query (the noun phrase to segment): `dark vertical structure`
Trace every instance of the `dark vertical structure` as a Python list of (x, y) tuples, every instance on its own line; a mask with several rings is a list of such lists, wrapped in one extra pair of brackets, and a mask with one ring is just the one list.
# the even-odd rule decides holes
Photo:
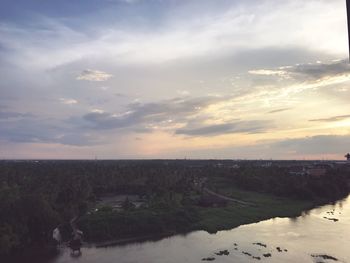
[(347, 15), (348, 31), (348, 35), (349, 51), (349, 62), (350, 60), (350, 0), (346, 0)]

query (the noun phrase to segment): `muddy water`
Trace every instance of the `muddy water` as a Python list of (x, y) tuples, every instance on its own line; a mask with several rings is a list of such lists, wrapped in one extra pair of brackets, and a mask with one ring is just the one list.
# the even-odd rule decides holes
[[(319, 255), (326, 255), (338, 259), (338, 262), (350, 262), (350, 195), (349, 197), (332, 205), (328, 205), (313, 209), (297, 218), (277, 218), (243, 226), (227, 231), (221, 231), (215, 234), (209, 234), (203, 231), (193, 232), (185, 236), (181, 235), (175, 236), (154, 242), (150, 241), (136, 244), (103, 248), (83, 248), (81, 257), (71, 257), (69, 250), (64, 250), (54, 259), (47, 263), (69, 263), (73, 262), (86, 263), (96, 262), (101, 263), (134, 263), (138, 262), (151, 263), (208, 262), (201, 259), (210, 257), (215, 258), (212, 262), (269, 262), (273, 263), (282, 262), (336, 262), (335, 259), (324, 259)], [(219, 251), (227, 250), (229, 255), (216, 255)], [(271, 257), (264, 257), (270, 253)], [(279, 246), (280, 253), (277, 249)]]

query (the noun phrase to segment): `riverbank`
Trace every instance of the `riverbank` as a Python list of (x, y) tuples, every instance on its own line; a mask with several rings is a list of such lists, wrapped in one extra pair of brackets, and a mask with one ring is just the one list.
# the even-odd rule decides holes
[[(201, 259), (215, 258), (214, 262), (267, 262), (271, 263), (290, 262), (312, 262), (321, 261), (346, 263), (350, 261), (348, 250), (350, 243), (347, 235), (350, 224), (350, 197), (335, 204), (322, 206), (308, 211), (300, 217), (294, 218), (276, 218), (238, 227), (228, 231), (221, 231), (215, 234), (209, 234), (204, 231), (195, 231), (185, 235), (177, 235), (159, 240), (150, 240), (143, 242), (119, 245), (106, 248), (86, 247), (82, 249), (82, 256), (78, 259), (71, 256), (69, 250), (63, 250), (55, 259), (39, 263), (73, 263), (78, 261), (82, 263), (107, 263), (118, 262), (122, 263), (133, 262), (172, 263), (183, 262), (190, 263), (207, 262)], [(330, 211), (334, 212), (334, 217), (339, 218), (338, 223), (322, 218), (328, 215)], [(323, 259), (328, 256), (337, 259), (338, 261)], [(229, 252), (224, 254), (222, 251)]]
[(300, 216), (303, 212), (313, 208), (317, 205), (315, 202), (298, 200), (236, 189), (233, 190), (231, 196), (253, 205), (246, 205), (246, 203), (229, 202), (226, 206), (220, 207), (203, 207), (196, 205), (185, 206), (181, 208), (173, 209), (152, 210), (148, 209), (125, 212), (121, 213), (111, 211), (90, 215), (82, 219), (81, 224), (89, 242), (97, 247), (116, 245), (138, 242), (153, 239), (158, 239), (176, 234), (187, 233), (197, 230), (202, 230), (212, 233), (222, 230), (228, 230), (242, 225), (259, 222), (268, 219), (278, 217), (295, 217)]
[[(43, 250), (52, 243), (52, 231), (59, 225), (63, 241), (71, 239), (71, 227), (67, 224), (73, 216), (80, 215), (78, 225), (84, 233), (84, 240), (90, 243), (158, 235), (166, 233), (187, 233), (194, 230), (205, 230), (212, 233), (221, 230), (276, 217), (296, 216), (316, 205), (339, 199), (349, 193), (350, 167), (336, 165), (328, 167), (325, 175), (316, 177), (305, 174), (299, 176), (291, 172), (296, 164), (306, 167), (312, 162), (289, 162), (277, 161), (267, 167), (253, 161), (238, 162), (234, 161), (224, 161), (225, 165), (220, 165), (222, 161), (217, 160), (171, 161), (158, 160), (154, 161), (104, 161), (92, 162), (70, 161), (54, 162), (0, 162), (1, 180), (0, 192), (2, 197), (1, 207), (2, 215), (0, 227), (0, 255), (13, 255), (41, 244)], [(98, 201), (103, 195), (136, 195), (144, 200), (140, 207), (127, 197), (119, 204)]]
[[(91, 240), (84, 242), (83, 247), (88, 248), (94, 247), (99, 248), (117, 246), (122, 246), (137, 243), (142, 243), (148, 241), (157, 241), (181, 234), (186, 235), (194, 231), (204, 230), (209, 233), (215, 233), (222, 230), (229, 230), (244, 225), (255, 223), (269, 219), (276, 218), (292, 218), (297, 217), (321, 204), (313, 202), (278, 197), (271, 195), (235, 189), (231, 196), (235, 198), (239, 198), (255, 205), (238, 204), (237, 202), (233, 202), (224, 207), (209, 207), (207, 208), (196, 206), (187, 207), (187, 209), (192, 209), (198, 217), (196, 221), (182, 228), (178, 231), (168, 231), (152, 233), (144, 235), (125, 236), (121, 238), (110, 238), (103, 240), (95, 241)], [(43, 262), (48, 259), (56, 256), (58, 252), (51, 249), (50, 253), (43, 248), (39, 249), (30, 250), (30, 258), (36, 258), (37, 262)], [(22, 256), (5, 262), (22, 262), (23, 256)]]
[(274, 196), (272, 195), (246, 191), (236, 189), (232, 192), (234, 196), (253, 204), (249, 206), (236, 204), (234, 203), (230, 204), (225, 207), (213, 208), (199, 208), (200, 220), (196, 226), (197, 230), (204, 230), (210, 233), (214, 233), (218, 231), (231, 229), (242, 225), (259, 222), (268, 219), (278, 217), (295, 217), (300, 216), (303, 212), (311, 209), (323, 202), (318, 203), (310, 201), (293, 199)]

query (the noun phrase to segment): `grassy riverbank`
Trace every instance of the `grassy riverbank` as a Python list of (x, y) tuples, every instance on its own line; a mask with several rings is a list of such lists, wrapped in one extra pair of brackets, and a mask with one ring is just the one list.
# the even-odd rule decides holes
[(212, 208), (198, 208), (200, 218), (196, 228), (208, 231), (209, 232), (215, 232), (219, 230), (226, 230), (245, 224), (253, 223), (276, 217), (293, 217), (300, 216), (303, 211), (310, 209), (316, 204), (312, 202), (279, 197), (271, 195), (252, 192), (235, 189), (232, 193), (233, 197), (248, 201), (254, 205), (250, 206), (246, 206), (234, 204), (230, 204), (226, 207)]
[(315, 204), (310, 201), (303, 201), (279, 197), (271, 195), (231, 188), (231, 196), (249, 202), (249, 205), (238, 204), (234, 202), (228, 202), (227, 205), (220, 207), (204, 207), (192, 204), (184, 206), (142, 209), (122, 212), (112, 211), (103, 211), (84, 216), (81, 220), (80, 224), (87, 237), (89, 242), (104, 242), (112, 239), (114, 243), (118, 243), (118, 239), (123, 240), (137, 241), (145, 236), (150, 236), (169, 235), (179, 233), (183, 233), (195, 230), (204, 230), (212, 233), (221, 230), (228, 230), (243, 224), (248, 224), (275, 217), (295, 217), (301, 215), (303, 211), (312, 208)]

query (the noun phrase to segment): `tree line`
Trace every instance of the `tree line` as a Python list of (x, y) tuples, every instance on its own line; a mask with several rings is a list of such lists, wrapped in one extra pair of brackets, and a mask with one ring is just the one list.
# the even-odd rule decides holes
[[(206, 178), (206, 186), (218, 191), (228, 185), (251, 191), (256, 191), (294, 198), (313, 200), (334, 200), (348, 194), (350, 174), (348, 169), (341, 167), (328, 170), (328, 175), (317, 179), (306, 176), (297, 176), (288, 174), (288, 168), (275, 166), (262, 168), (257, 166), (252, 162), (243, 162), (238, 169), (227, 163), (221, 167), (216, 166), (216, 161), (152, 160), (148, 161), (37, 161), (6, 161), (0, 162), (0, 255), (10, 254), (31, 247), (44, 247), (50, 244), (53, 229), (59, 225), (66, 230), (66, 236), (69, 237), (69, 228), (66, 223), (75, 216), (81, 215), (80, 223), (89, 240), (101, 240), (114, 235), (122, 235), (144, 234), (168, 231), (181, 231), (199, 219), (194, 208), (196, 198), (201, 194), (193, 186), (194, 180)], [(136, 194), (145, 196), (148, 201), (148, 207), (137, 210), (131, 208), (122, 213), (116, 213), (107, 208), (100, 213), (87, 215), (87, 211), (99, 196), (106, 193), (121, 194)]]

